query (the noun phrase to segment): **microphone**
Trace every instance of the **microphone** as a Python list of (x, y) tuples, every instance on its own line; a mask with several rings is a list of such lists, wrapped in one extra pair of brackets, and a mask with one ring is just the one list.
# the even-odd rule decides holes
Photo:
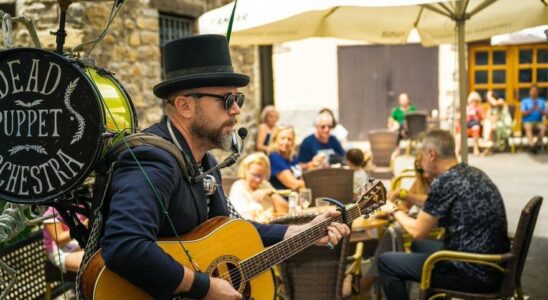
[(242, 127), (238, 129), (238, 136), (239, 136), (241, 140), (241, 144), (239, 150), (240, 154), (243, 150), (244, 144), (244, 141), (248, 134), (248, 130), (246, 128)]
[(232, 135), (232, 139), (230, 148), (233, 153), (241, 153), (243, 149), (243, 142), (245, 138), (246, 138), (248, 133), (247, 129), (242, 127), (243, 128), (238, 129), (237, 134), (240, 138), (241, 140), (241, 144), (239, 143), (236, 135), (236, 131), (233, 131)]
[(203, 179), (208, 175), (221, 169), (232, 165), (236, 162), (242, 152), (244, 143), (244, 139), (247, 137), (248, 131), (247, 129), (242, 127), (237, 132), (237, 133), (241, 140), (241, 145), (238, 141), (235, 130), (232, 134), (231, 151), (234, 152), (222, 162), (214, 167), (209, 169), (203, 173), (198, 176), (194, 177), (192, 180), (195, 182), (201, 181)]

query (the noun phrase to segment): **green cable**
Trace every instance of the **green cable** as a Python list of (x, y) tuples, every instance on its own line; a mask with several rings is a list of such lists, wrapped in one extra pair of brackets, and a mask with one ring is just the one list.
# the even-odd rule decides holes
[[(195, 271), (200, 271), (196, 266), (192, 257), (190, 253), (183, 244), (176, 230), (173, 222), (170, 217), (166, 208), (160, 196), (150, 178), (135, 155), (127, 141), (126, 137), (124, 134), (122, 138), (129, 152), (138, 166), (145, 178), (148, 184), (152, 190), (157, 200), (161, 207), (163, 213), (166, 217), (176, 239), (179, 244), (188, 257), (191, 264)], [(116, 128), (119, 134), (123, 134), (119, 127), (113, 115), (108, 106), (104, 102), (104, 100), (101, 96), (101, 99)], [(91, 73), (90, 75), (91, 79)], [(105, 122), (106, 125), (106, 119)]]
[(235, 0), (233, 9), (232, 10), (228, 25), (227, 32), (226, 36), (228, 44), (230, 43), (230, 39), (232, 30), (235, 13), (237, 4), (237, 0)]

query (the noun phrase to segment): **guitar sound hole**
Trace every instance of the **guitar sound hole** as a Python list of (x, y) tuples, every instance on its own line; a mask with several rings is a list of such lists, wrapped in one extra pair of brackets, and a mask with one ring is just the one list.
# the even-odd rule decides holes
[(212, 274), (212, 276), (224, 279), (230, 282), (235, 289), (239, 290), (242, 283), (241, 273), (238, 267), (230, 262), (226, 262), (219, 265), (215, 269)]
[(236, 257), (232, 256), (222, 256), (213, 261), (208, 268), (207, 271), (213, 277), (221, 278), (228, 281), (235, 289), (244, 295), (247, 300), (251, 295), (251, 290), (249, 284), (246, 283), (242, 277), (243, 275), (240, 269), (239, 264), (240, 260)]

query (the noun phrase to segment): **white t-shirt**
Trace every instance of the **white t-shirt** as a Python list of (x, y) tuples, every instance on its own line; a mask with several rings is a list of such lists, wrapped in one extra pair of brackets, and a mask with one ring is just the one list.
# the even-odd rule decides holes
[[(258, 199), (262, 193), (253, 192), (249, 189), (243, 179), (240, 179), (233, 184), (230, 190), (229, 197), (230, 200), (236, 210), (243, 218), (258, 221), (266, 221), (272, 214), (274, 209), (270, 197), (263, 197), (263, 199)], [(266, 180), (264, 180), (259, 187), (258, 191), (263, 189), (274, 190), (271, 184)]]

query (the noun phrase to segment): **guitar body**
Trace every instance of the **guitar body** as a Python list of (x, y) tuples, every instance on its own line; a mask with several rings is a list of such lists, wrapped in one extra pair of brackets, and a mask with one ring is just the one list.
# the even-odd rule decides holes
[[(275, 286), (272, 271), (266, 271), (247, 282), (241, 282), (241, 271), (239, 262), (244, 260), (264, 250), (261, 239), (255, 227), (249, 222), (242, 220), (231, 219), (227, 217), (216, 217), (205, 222), (189, 233), (181, 237), (182, 243), (190, 253), (202, 272), (207, 272), (213, 277), (221, 277), (231, 282), (235, 289), (248, 298), (252, 297), (256, 299), (275, 299)], [(153, 299), (142, 290), (108, 269), (105, 265), (100, 250), (92, 256), (84, 268), (81, 280), (81, 285), (85, 299), (95, 299), (99, 300), (108, 299)], [(158, 241), (159, 246), (167, 253), (183, 265), (193, 270), (193, 268), (178, 241)]]

